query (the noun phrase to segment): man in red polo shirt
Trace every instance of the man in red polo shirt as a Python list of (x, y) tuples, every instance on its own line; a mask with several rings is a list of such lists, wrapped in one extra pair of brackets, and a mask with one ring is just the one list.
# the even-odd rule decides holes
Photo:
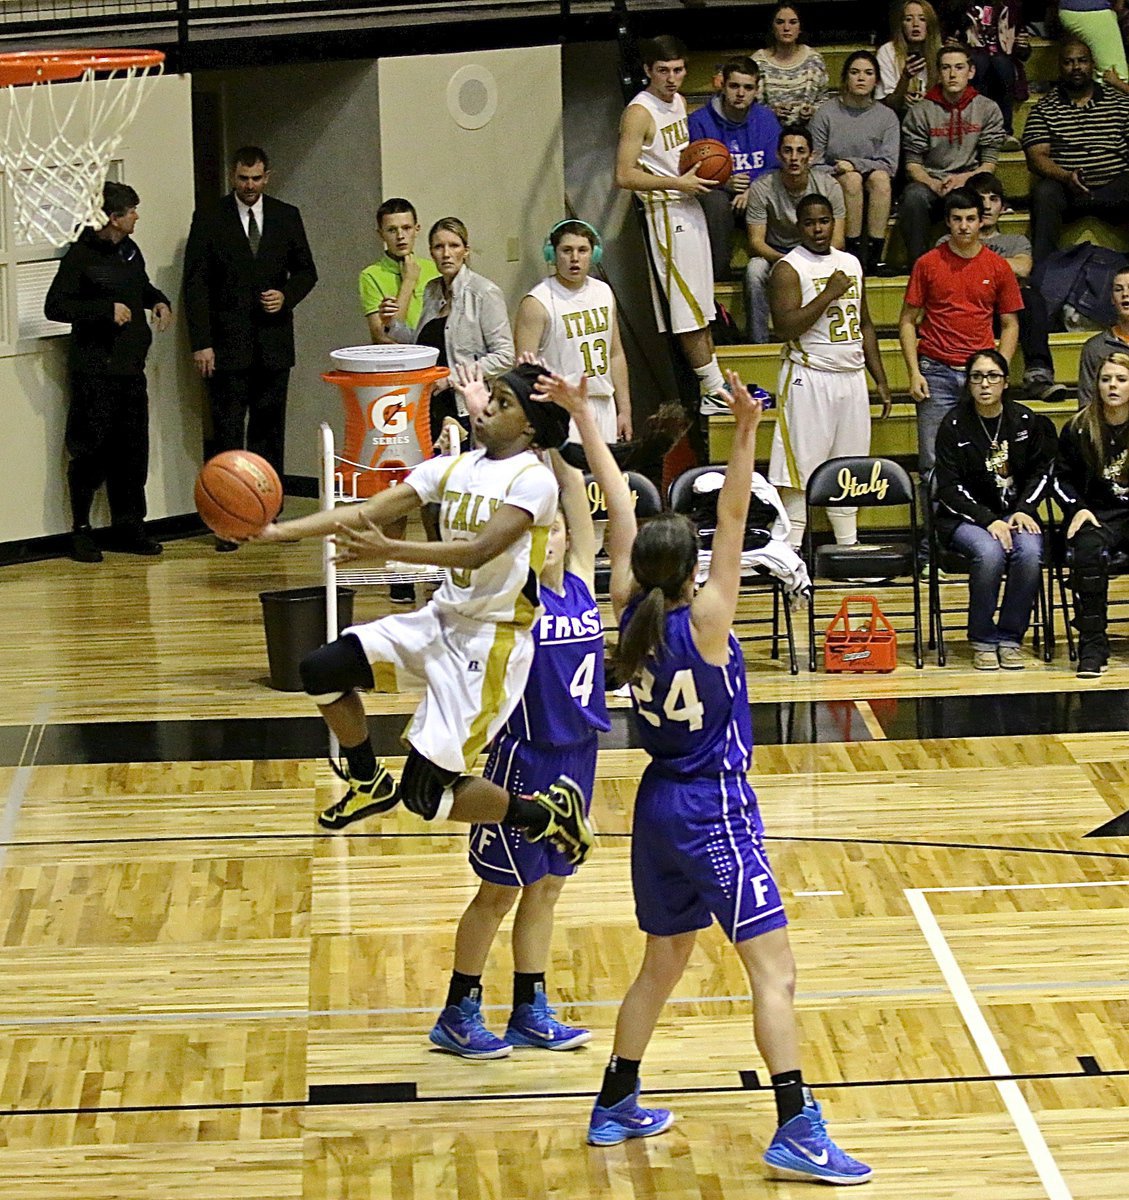
[(910, 377), (910, 395), (916, 403), (919, 471), (925, 481), (933, 469), (935, 437), (945, 415), (956, 404), (964, 387), (966, 362), (973, 352), (995, 346), (994, 320), (999, 319), (999, 351), (1010, 361), (1016, 349), (1019, 329), (1017, 313), (1024, 307), (1015, 275), (1006, 261), (979, 241), (984, 203), (979, 195), (959, 188), (946, 197), (944, 209), (949, 239), (921, 256), (913, 267), (899, 322), (899, 339)]

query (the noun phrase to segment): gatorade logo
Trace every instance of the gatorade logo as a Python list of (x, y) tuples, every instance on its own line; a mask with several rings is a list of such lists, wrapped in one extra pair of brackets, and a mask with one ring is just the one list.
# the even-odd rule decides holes
[(369, 410), (369, 423), (371, 427), (385, 434), (395, 434), (405, 431), (414, 418), (416, 406), (407, 401), (411, 389), (406, 387), (387, 391), (375, 399)]

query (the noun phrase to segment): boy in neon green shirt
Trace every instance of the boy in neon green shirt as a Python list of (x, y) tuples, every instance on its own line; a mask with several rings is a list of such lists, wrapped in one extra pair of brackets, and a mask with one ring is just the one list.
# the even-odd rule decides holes
[(386, 328), (396, 319), (414, 328), (418, 323), (425, 284), (439, 274), (432, 259), (415, 256), (414, 249), (420, 227), (415, 207), (406, 199), (394, 198), (386, 201), (378, 209), (377, 226), (385, 251), (377, 261), (362, 270), (359, 277), (359, 290), (362, 308), (368, 321), (371, 336), (376, 342), (378, 325)]

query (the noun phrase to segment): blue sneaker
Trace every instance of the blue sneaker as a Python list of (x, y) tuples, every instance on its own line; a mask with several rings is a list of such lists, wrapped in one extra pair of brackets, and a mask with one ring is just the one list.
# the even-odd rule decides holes
[(555, 1011), (549, 1004), (543, 991), (538, 987), (532, 1004), (521, 1004), (511, 1015), (504, 1037), (506, 1042), (514, 1046), (544, 1048), (550, 1050), (569, 1050), (590, 1042), (591, 1034), (588, 1029), (569, 1027), (555, 1020)]
[(509, 1056), (512, 1052), (512, 1046), (496, 1036), (485, 1027), (479, 1000), (468, 996), (463, 998), (459, 1005), (446, 1007), (429, 1034), (429, 1040), (440, 1049), (467, 1059), (495, 1059)]
[(610, 1107), (605, 1108), (596, 1103), (593, 1108), (587, 1138), (588, 1144), (600, 1146), (617, 1145), (628, 1139), (654, 1136), (665, 1132), (674, 1121), (674, 1114), (668, 1110), (658, 1108), (650, 1109), (639, 1106), (640, 1086), (638, 1082), (633, 1093)]
[(764, 1159), (774, 1177), (794, 1180), (815, 1181), (839, 1185), (865, 1184), (873, 1174), (867, 1165), (851, 1157), (835, 1145), (828, 1135), (819, 1103), (814, 1101), (779, 1128), (764, 1155)]

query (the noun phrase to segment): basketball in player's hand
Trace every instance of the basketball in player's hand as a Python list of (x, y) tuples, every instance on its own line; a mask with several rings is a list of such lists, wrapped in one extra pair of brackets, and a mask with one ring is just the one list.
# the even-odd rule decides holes
[(681, 153), (679, 161), (679, 171), (684, 174), (696, 165), (698, 178), (705, 180), (713, 180), (723, 184), (728, 181), (733, 169), (732, 157), (725, 144), (713, 139), (698, 139), (690, 143)]
[(283, 500), (283, 489), (276, 471), (264, 458), (251, 452), (237, 450), (220, 453), (204, 464), (198, 474), (195, 486), (195, 501), (198, 513), (211, 530), (222, 539), (236, 541), (254, 536), (278, 516)]

